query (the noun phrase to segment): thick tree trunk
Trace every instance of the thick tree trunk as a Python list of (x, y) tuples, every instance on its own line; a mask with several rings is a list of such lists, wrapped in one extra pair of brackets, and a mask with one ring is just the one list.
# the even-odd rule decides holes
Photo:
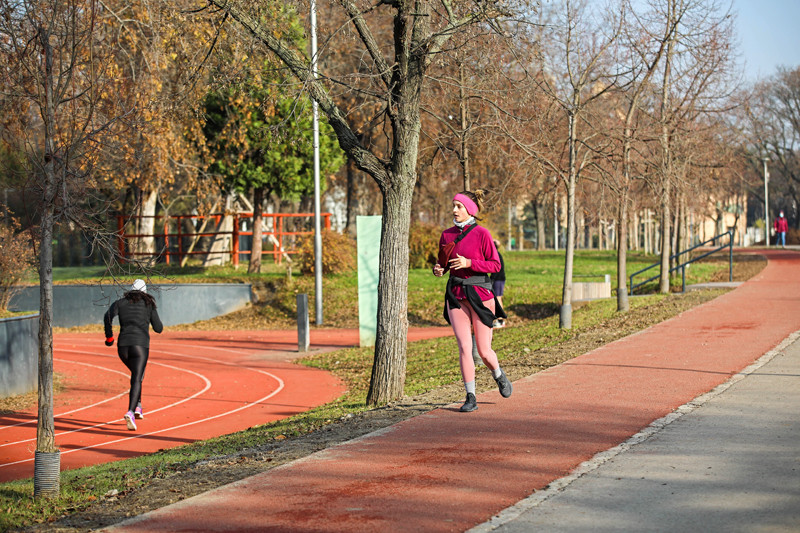
[(157, 203), (158, 193), (157, 189), (141, 191), (140, 206), (139, 237), (135, 248), (139, 255), (135, 256), (139, 260), (155, 259), (156, 252), (155, 247), (155, 216)]
[(384, 197), (381, 241), (380, 246), (378, 298), (378, 327), (371, 380), (367, 400), (369, 405), (381, 405), (402, 397), (404, 393), (408, 325), (407, 312), (409, 214), (413, 192), (413, 180), (399, 180), (399, 186), (387, 191)]

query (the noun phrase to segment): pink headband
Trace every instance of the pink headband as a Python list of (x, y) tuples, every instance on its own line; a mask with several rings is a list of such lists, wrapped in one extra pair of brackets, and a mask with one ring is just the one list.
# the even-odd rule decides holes
[(475, 202), (465, 195), (460, 193), (459, 193), (454, 196), (453, 201), (458, 201), (463, 204), (467, 211), (469, 215), (474, 216), (479, 211), (478, 207)]

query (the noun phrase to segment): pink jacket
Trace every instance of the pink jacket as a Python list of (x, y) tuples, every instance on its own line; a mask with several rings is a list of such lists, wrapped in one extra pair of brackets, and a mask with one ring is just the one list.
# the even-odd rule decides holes
[(788, 232), (788, 220), (784, 217), (780, 217), (774, 220), (774, 225), (775, 231), (779, 233), (783, 233)]
[[(464, 279), (477, 274), (489, 274), (499, 272), (501, 265), (498, 253), (492, 239), (490, 232), (485, 227), (477, 226), (456, 245), (451, 254), (451, 259), (459, 255), (472, 260), (471, 268), (454, 270), (449, 274)], [(440, 249), (446, 244), (455, 240), (461, 231), (456, 225), (442, 232), (439, 244)], [(476, 289), (484, 302), (494, 297), (490, 291), (477, 287)], [(457, 299), (463, 299), (465, 296), (461, 287), (454, 287), (453, 294)], [(450, 267), (447, 265), (440, 265), (447, 271)]]

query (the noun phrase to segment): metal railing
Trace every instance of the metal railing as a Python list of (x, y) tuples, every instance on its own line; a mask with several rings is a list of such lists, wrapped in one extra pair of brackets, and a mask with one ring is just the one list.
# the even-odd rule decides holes
[[(686, 266), (715, 253), (725, 248), (729, 249), (729, 281), (732, 281), (732, 257), (734, 228), (724, 233), (715, 236), (707, 240), (692, 247), (672, 255), (669, 259), (679, 261), (681, 256), (694, 250), (705, 246), (710, 243), (715, 248), (689, 260), (683, 263), (678, 264), (674, 267), (670, 268), (669, 274), (680, 269), (682, 278), (682, 291), (685, 292), (685, 272)], [(657, 262), (630, 275), (629, 294), (633, 295), (633, 290), (659, 278), (661, 273), (636, 284), (633, 283), (634, 277), (647, 271), (654, 268), (659, 267), (661, 263)], [(727, 244), (718, 244), (724, 236), (729, 236)]]
[[(247, 221), (252, 228), (253, 213), (231, 213), (232, 229), (228, 231), (200, 230), (194, 228), (194, 221), (208, 220), (213, 222), (215, 227), (219, 227), (226, 214), (150, 216), (117, 215), (117, 237), (120, 256), (124, 258), (143, 256), (150, 257), (154, 255), (162, 257), (167, 265), (173, 259), (180, 261), (186, 256), (229, 255), (233, 265), (238, 267), (240, 255), (251, 255), (251, 250), (240, 249), (240, 237), (252, 236), (252, 231), (241, 230), (243, 220)], [(275, 261), (280, 265), (282, 256), (298, 253), (293, 249), (284, 249), (285, 237), (313, 235), (313, 229), (303, 230), (287, 230), (287, 219), (301, 219), (308, 223), (313, 220), (314, 213), (262, 213), (262, 237), (271, 240), (275, 249), (262, 249), (262, 255), (272, 255)], [(230, 236), (230, 245), (222, 250), (197, 250), (184, 244), (184, 239), (214, 238), (220, 236)], [(156, 227), (160, 226), (160, 230), (150, 234), (136, 233), (129, 233), (125, 230), (131, 222), (144, 218), (154, 218)], [(145, 237), (149, 237), (160, 240), (162, 244), (156, 252), (137, 252), (128, 246), (130, 242)], [(321, 213), (324, 228), (329, 230), (331, 226), (331, 213)], [(192, 221), (191, 230), (187, 230), (183, 225), (186, 220)]]

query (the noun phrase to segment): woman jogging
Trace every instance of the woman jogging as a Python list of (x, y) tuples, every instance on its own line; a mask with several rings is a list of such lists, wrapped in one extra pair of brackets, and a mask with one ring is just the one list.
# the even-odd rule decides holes
[(146, 292), (146, 283), (138, 278), (133, 284), (130, 291), (126, 292), (123, 297), (112, 304), (104, 316), (104, 326), (107, 346), (112, 346), (114, 341), (112, 326), (114, 317), (118, 316), (120, 326), (117, 347), (119, 357), (131, 373), (128, 410), (124, 416), (129, 430), (137, 430), (135, 418), (143, 419), (144, 415), (141, 403), (141, 388), (149, 353), (149, 326), (157, 333), (162, 333), (163, 326), (158, 315), (154, 298)]
[(501, 266), (498, 254), (489, 231), (477, 225), (476, 216), (483, 206), (483, 190), (458, 192), (453, 199), (454, 226), (444, 231), (440, 237), (438, 262), (433, 266), (433, 274), (440, 278), (448, 269), (450, 273), (445, 295), (444, 317), (452, 326), (458, 343), (460, 367), (466, 391), (466, 400), (460, 409), (463, 413), (478, 409), (475, 394), (475, 366), (472, 356), (472, 330), (479, 354), (486, 367), (490, 369), (502, 396), (506, 398), (512, 395), (512, 385), (499, 365), (497, 354), (491, 349), (493, 320), (506, 315), (492, 292), (492, 281), (487, 274), (498, 272)]

